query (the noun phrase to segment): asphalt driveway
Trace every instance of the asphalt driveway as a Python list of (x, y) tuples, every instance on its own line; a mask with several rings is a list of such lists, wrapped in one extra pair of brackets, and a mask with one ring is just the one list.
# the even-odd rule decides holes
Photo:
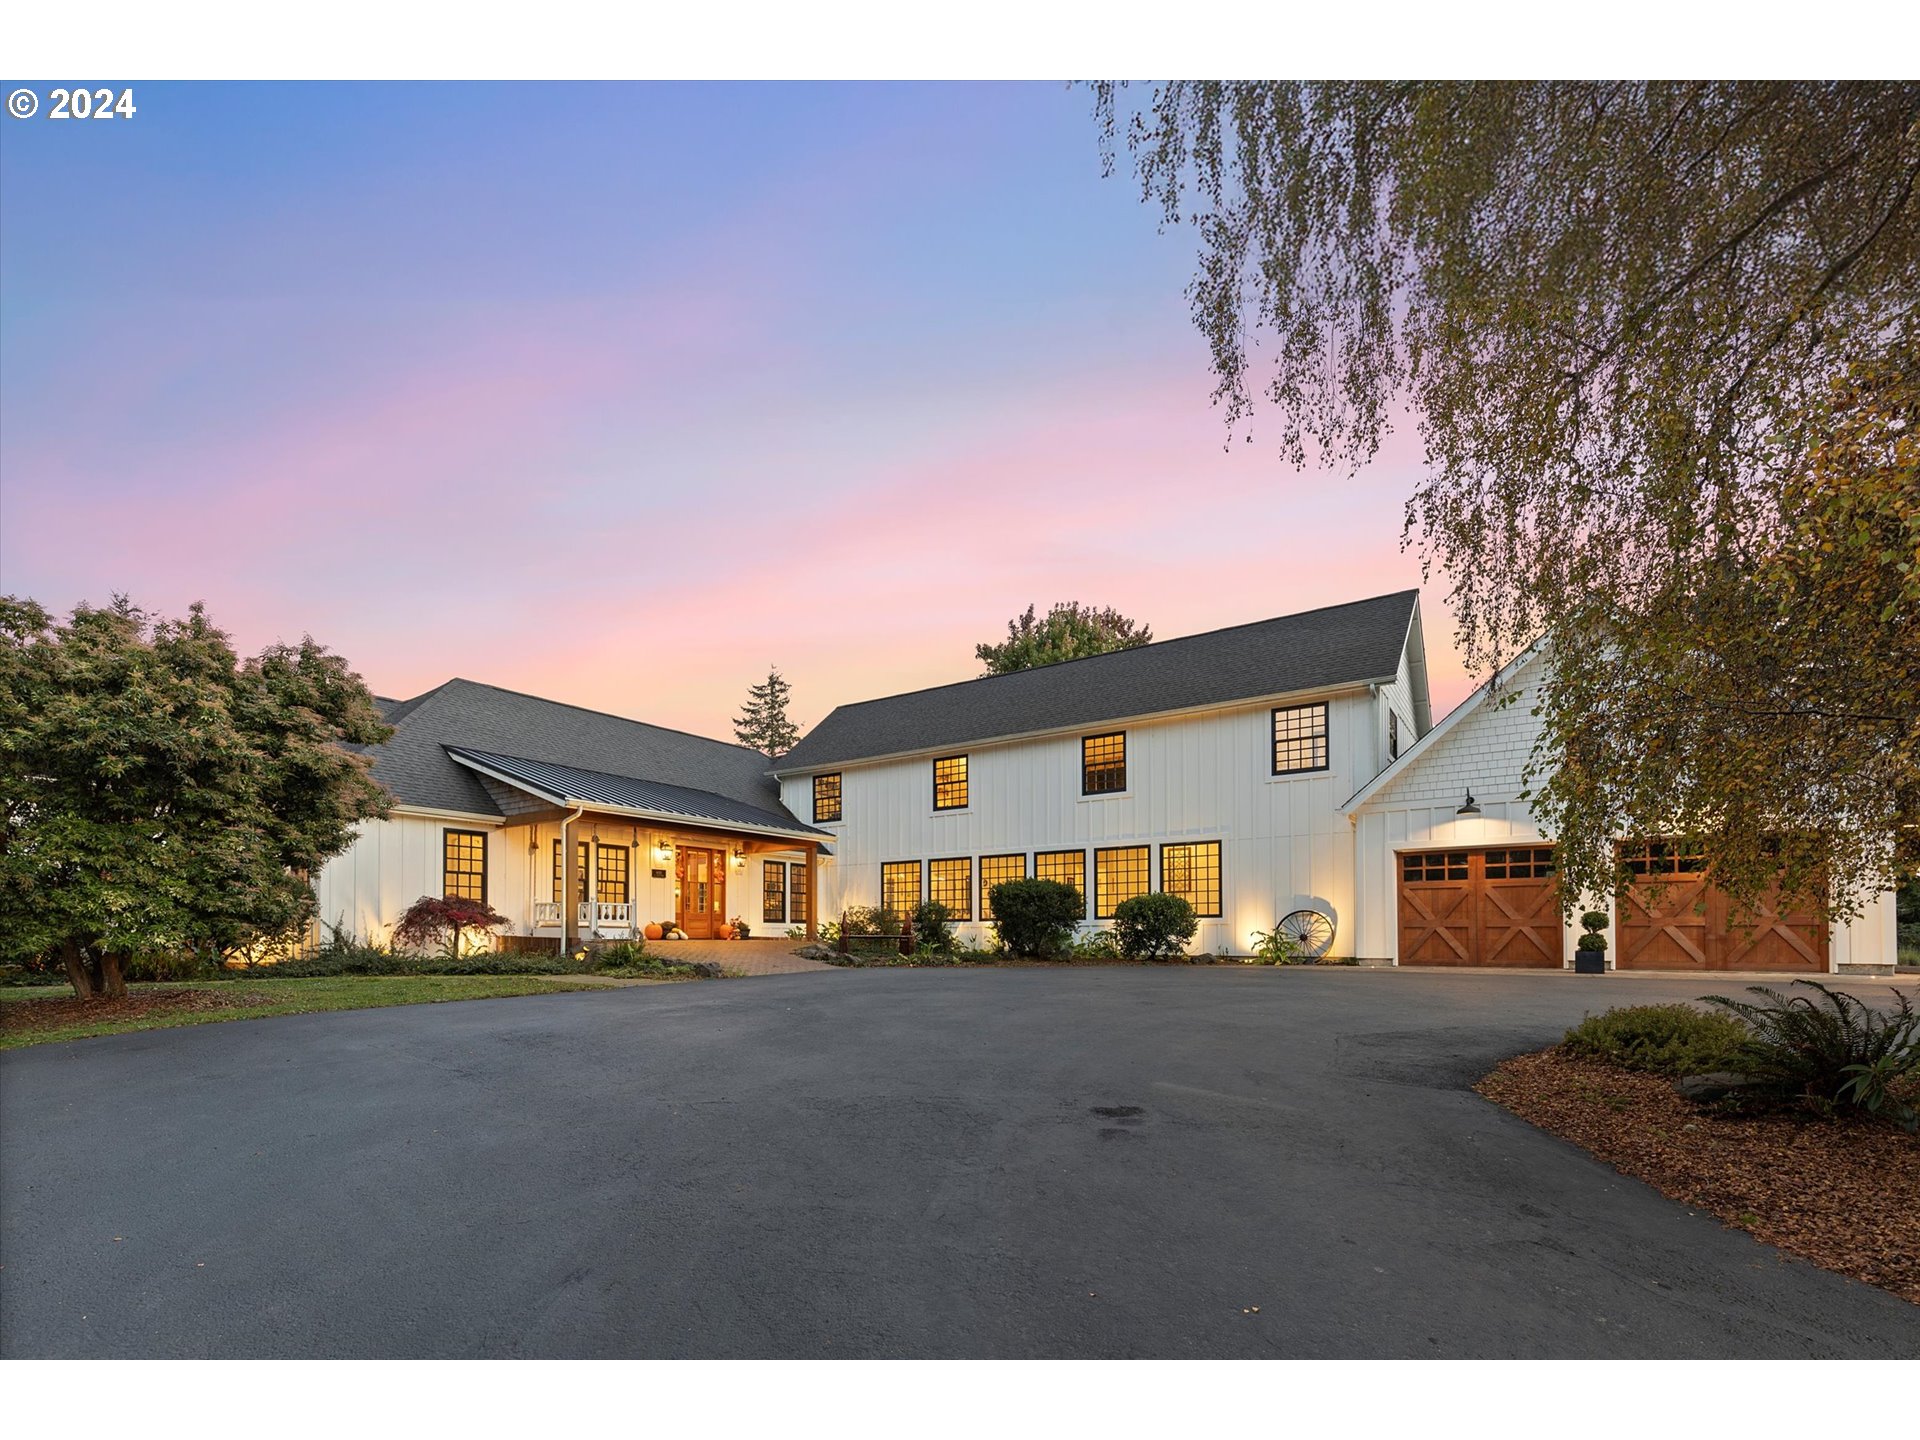
[(1466, 1087), (1502, 1056), (1548, 1042), (1588, 1007), (1700, 993), (1701, 983), (1551, 976), (1182, 969), (859, 971), (245, 1021), (39, 1047), (0, 1056), (0, 1353), (13, 1356), (1910, 1356), (1920, 1353), (1920, 1308), (1806, 1265), (1671, 1202), (1482, 1101)]

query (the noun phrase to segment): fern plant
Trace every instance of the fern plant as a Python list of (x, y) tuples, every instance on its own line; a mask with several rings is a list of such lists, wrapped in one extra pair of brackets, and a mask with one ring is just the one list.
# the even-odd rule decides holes
[(1897, 1092), (1909, 1076), (1920, 1075), (1920, 1014), (1907, 994), (1893, 990), (1894, 1009), (1885, 1012), (1816, 981), (1801, 979), (1792, 984), (1816, 992), (1816, 996), (1784, 994), (1767, 986), (1747, 987), (1763, 1004), (1716, 996), (1702, 998), (1739, 1016), (1750, 1030), (1740, 1058), (1744, 1070), (1798, 1096), (1808, 1107), (1825, 1114), (1849, 1107), (1890, 1118), (1911, 1132), (1920, 1131), (1920, 1113)]

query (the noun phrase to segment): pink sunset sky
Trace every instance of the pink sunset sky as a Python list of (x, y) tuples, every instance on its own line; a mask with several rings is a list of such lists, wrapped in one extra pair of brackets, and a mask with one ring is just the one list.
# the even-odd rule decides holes
[[(244, 650), (307, 633), (348, 657), (378, 694), (405, 697), (459, 675), (716, 736), (770, 664), (788, 676), (803, 726), (839, 703), (973, 676), (973, 648), (1028, 604), (1073, 599), (1120, 608), (1167, 638), (1420, 584), (1419, 556), (1400, 547), (1402, 508), (1422, 465), (1410, 423), (1362, 473), (1293, 470), (1254, 434), (1229, 448), (1182, 292), (1195, 256), (1190, 230), (1159, 232), (1128, 179), (1102, 180), (1088, 95), (1054, 86), (453, 86), (303, 85), (145, 86), (138, 125), (0, 130), (0, 586), (60, 610), (120, 593), (167, 613), (200, 599)], [(1468, 693), (1442, 593), (1423, 594), (1437, 716)]]

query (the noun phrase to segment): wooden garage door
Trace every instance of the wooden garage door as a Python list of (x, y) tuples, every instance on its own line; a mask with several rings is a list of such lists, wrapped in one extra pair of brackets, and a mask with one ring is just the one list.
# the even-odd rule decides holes
[(1552, 873), (1552, 847), (1524, 846), (1478, 850), (1455, 850), (1409, 853), (1400, 856), (1399, 895), (1399, 956), (1401, 964), (1543, 968), (1562, 968), (1562, 925)]
[(1618, 897), (1615, 916), (1617, 969), (1740, 970), (1823, 972), (1828, 969), (1828, 928), (1809, 911), (1781, 912), (1771, 897), (1755, 917), (1736, 912), (1726, 894), (1710, 882), (1705, 855), (1676, 844), (1654, 841), (1622, 846), (1622, 860), (1629, 873), (1640, 878)]

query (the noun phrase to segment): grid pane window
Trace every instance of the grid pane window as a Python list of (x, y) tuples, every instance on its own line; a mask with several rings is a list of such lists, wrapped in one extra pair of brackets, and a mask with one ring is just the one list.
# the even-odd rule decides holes
[(808, 896), (807, 880), (808, 876), (807, 867), (803, 862), (791, 865), (790, 878), (790, 914), (792, 923), (803, 925), (807, 922)]
[(1403, 878), (1408, 881), (1465, 880), (1468, 876), (1468, 851), (1434, 852), (1403, 855)]
[(1328, 706), (1324, 701), (1308, 705), (1274, 709), (1273, 714), (1273, 774), (1281, 774), (1324, 770), (1328, 768)]
[(972, 864), (970, 856), (961, 858), (931, 860), (928, 864), (928, 887), (930, 900), (946, 907), (952, 920), (971, 921)]
[(1197, 917), (1219, 917), (1222, 913), (1221, 886), (1221, 843), (1209, 842), (1162, 845), (1161, 850), (1161, 889), (1184, 898), (1192, 905)]
[(551, 898), (556, 904), (565, 900), (562, 853), (562, 843), (557, 837), (552, 843), (552, 871)]
[(1037, 852), (1034, 857), (1034, 878), (1051, 880), (1071, 886), (1080, 893), (1084, 902), (1088, 892), (1086, 877), (1086, 854), (1084, 850), (1068, 850), (1064, 851)]
[(487, 838), (484, 832), (448, 830), (443, 833), (443, 897), (449, 899), (466, 899), (484, 903), (487, 898), (486, 855)]
[(918, 861), (904, 862), (885, 862), (882, 867), (882, 908), (898, 917), (909, 917), (921, 902), (920, 877), (921, 866)]
[(963, 808), (968, 805), (968, 756), (962, 755), (937, 759), (933, 763), (934, 809), (939, 810)]
[(1506, 849), (1494, 849), (1483, 852), (1484, 872), (1487, 879), (1537, 879), (1550, 877), (1553, 872), (1551, 847), (1525, 847)]
[(763, 921), (767, 923), (783, 923), (786, 919), (786, 892), (787, 866), (784, 861), (763, 861)]
[(1648, 841), (1622, 847), (1626, 868), (1636, 876), (1656, 876), (1703, 873), (1707, 868), (1705, 852), (1699, 845), (1683, 841)]
[(981, 911), (983, 920), (992, 920), (991, 891), (994, 886), (1009, 881), (1026, 879), (1026, 856), (1022, 854), (1011, 855), (983, 856), (980, 863)]
[(1111, 734), (1083, 737), (1083, 795), (1089, 795), (1120, 792), (1126, 790), (1126, 736), (1123, 731)]
[(1146, 846), (1095, 850), (1096, 919), (1110, 919), (1121, 902), (1150, 891), (1150, 849)]
[(813, 819), (816, 824), (842, 821), (842, 776), (838, 773), (817, 775), (813, 777)]
[(628, 899), (628, 887), (630, 852), (626, 846), (595, 845), (596, 899), (602, 902), (625, 904)]

